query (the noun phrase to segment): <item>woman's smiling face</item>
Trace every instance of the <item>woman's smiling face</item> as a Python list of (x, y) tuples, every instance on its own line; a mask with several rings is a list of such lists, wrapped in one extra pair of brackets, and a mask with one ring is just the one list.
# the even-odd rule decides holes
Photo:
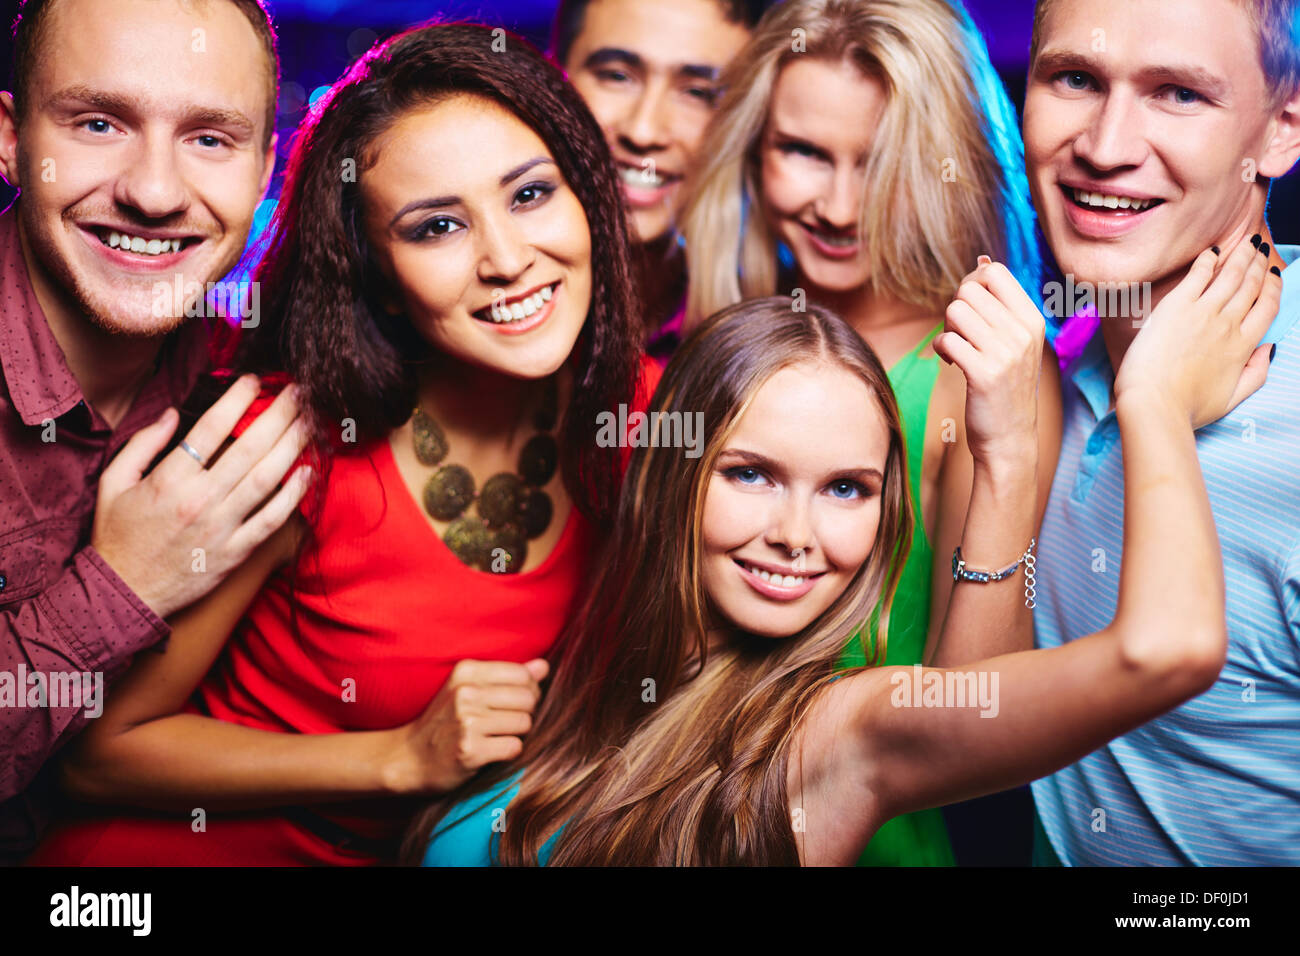
[(847, 292), (862, 287), (870, 278), (870, 259), (858, 232), (867, 163), (886, 100), (884, 85), (847, 60), (797, 59), (782, 68), (776, 82), (760, 146), (762, 206), (770, 228), (791, 249), (804, 281), (829, 292)]
[(542, 378), (556, 371), (572, 351), (589, 310), (592, 288), (590, 231), (585, 213), (541, 137), (505, 108), (485, 98), (457, 95), (408, 112), (372, 144), (374, 161), (360, 177), (365, 231), (374, 257), (387, 281), (390, 311), (403, 313), (426, 341), (452, 358), (521, 378)]
[(889, 453), (889, 434), (884, 413), (865, 382), (841, 366), (812, 362), (782, 368), (760, 387), (717, 460), (706, 489), (701, 534), (701, 577), (713, 605), (738, 629), (769, 637), (789, 637), (808, 625), (840, 596), (873, 549), (880, 520), (882, 492)]

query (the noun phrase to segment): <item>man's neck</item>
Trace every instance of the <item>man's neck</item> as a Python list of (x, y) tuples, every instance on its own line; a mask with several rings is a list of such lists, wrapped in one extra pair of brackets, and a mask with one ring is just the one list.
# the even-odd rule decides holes
[(647, 340), (676, 312), (685, 293), (685, 258), (676, 242), (675, 235), (670, 232), (666, 237), (635, 245), (632, 257), (636, 293), (640, 301)]
[[(1140, 330), (1133, 321), (1127, 319), (1103, 320), (1100, 324), (1100, 334), (1113, 371), (1118, 370), (1129, 347)], [(1225, 251), (1234, 248), (1239, 239), (1247, 240), (1257, 232), (1271, 248), (1269, 264), (1285, 270), (1286, 264), (1277, 252), (1261, 210), (1258, 214), (1239, 225), (1218, 244)], [(1167, 294), (1182, 281), (1190, 267), (1190, 263), (1186, 267), (1152, 285), (1150, 307), (1153, 312)]]
[(87, 403), (114, 429), (121, 423), (141, 389), (152, 375), (165, 336), (142, 338), (109, 332), (94, 324), (75, 301), (46, 271), (32, 255), (25, 236), (19, 228), (20, 241), (29, 279), (48, 325)]

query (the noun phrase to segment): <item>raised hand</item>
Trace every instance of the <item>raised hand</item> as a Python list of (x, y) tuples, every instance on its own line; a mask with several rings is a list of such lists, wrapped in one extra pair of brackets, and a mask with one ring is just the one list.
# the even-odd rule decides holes
[(981, 255), (977, 269), (964, 278), (945, 315), (945, 331), (933, 340), (937, 355), (962, 369), (967, 382), (966, 421), (968, 443), (975, 460), (988, 464), (1003, 453), (1037, 447), (1037, 386), (1041, 368), (1045, 326), (1043, 315), (1006, 267)]
[(247, 375), (235, 383), (197, 422), (185, 439), (194, 455), (178, 446), (144, 477), (149, 462), (166, 446), (180, 418), (172, 408), (129, 440), (101, 476), (91, 543), (100, 556), (155, 613), (165, 617), (209, 592), (290, 517), (309, 485), (310, 470), (302, 467), (277, 491), (277, 487), (307, 443), (308, 431), (299, 414), (293, 386), (286, 389), (210, 467), (206, 467), (257, 395), (259, 387), (256, 377)]
[(1217, 420), (1262, 386), (1267, 377), (1270, 347), (1257, 345), (1278, 312), (1282, 288), (1281, 276), (1269, 272), (1267, 259), (1244, 238), (1225, 256), (1208, 249), (1195, 260), (1184, 279), (1161, 300), (1130, 345), (1116, 375), (1114, 390), (1117, 402), (1126, 393), (1148, 396), (1151, 401), (1166, 402), (1189, 418), (1194, 429)]
[(541, 695), (540, 683), (548, 673), (549, 665), (541, 658), (522, 664), (512, 662), (460, 660), (444, 685), (420, 717), (396, 731), (397, 747), (387, 773), (392, 791), (400, 793), (446, 793), (473, 776), (485, 764), (516, 758), (523, 748), (521, 737), (531, 729), (533, 711)]

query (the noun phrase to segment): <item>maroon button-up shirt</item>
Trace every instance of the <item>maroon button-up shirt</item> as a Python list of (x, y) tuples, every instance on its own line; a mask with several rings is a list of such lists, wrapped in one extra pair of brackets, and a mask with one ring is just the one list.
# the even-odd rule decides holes
[(85, 399), (45, 318), (31, 284), (20, 245), (16, 203), (0, 215), (0, 463), (0, 863), (17, 861), (31, 849), (44, 827), (51, 792), (49, 774), (37, 775), (51, 754), (81, 728), (103, 701), (77, 693), (105, 687), (124, 672), (134, 654), (168, 637), (169, 628), (88, 545), (98, 482), (102, 469), (133, 433), (155, 420), (168, 405), (180, 406), (207, 362), (207, 332), (203, 320), (191, 320), (163, 344), (156, 370), (116, 429), (111, 429)]

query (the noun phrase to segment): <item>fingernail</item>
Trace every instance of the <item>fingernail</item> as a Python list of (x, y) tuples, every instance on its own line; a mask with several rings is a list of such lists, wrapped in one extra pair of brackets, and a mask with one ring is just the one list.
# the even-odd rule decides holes
[(1270, 268), (1270, 272), (1275, 275), (1280, 277), (1282, 274), (1280, 268), (1275, 265)]
[(1271, 248), (1269, 244), (1265, 242), (1261, 244), (1258, 248), (1259, 253), (1267, 258), (1269, 256)]
[(1217, 256), (1221, 254), (1221, 249), (1217, 246), (1212, 246), (1212, 252)]
[(1271, 365), (1276, 355), (1277, 349), (1277, 345), (1273, 344), (1270, 351), (1270, 357), (1269, 359)]
[(1262, 241), (1262, 235), (1257, 233), (1252, 236), (1250, 241), (1251, 241), (1252, 246), (1258, 249)]

